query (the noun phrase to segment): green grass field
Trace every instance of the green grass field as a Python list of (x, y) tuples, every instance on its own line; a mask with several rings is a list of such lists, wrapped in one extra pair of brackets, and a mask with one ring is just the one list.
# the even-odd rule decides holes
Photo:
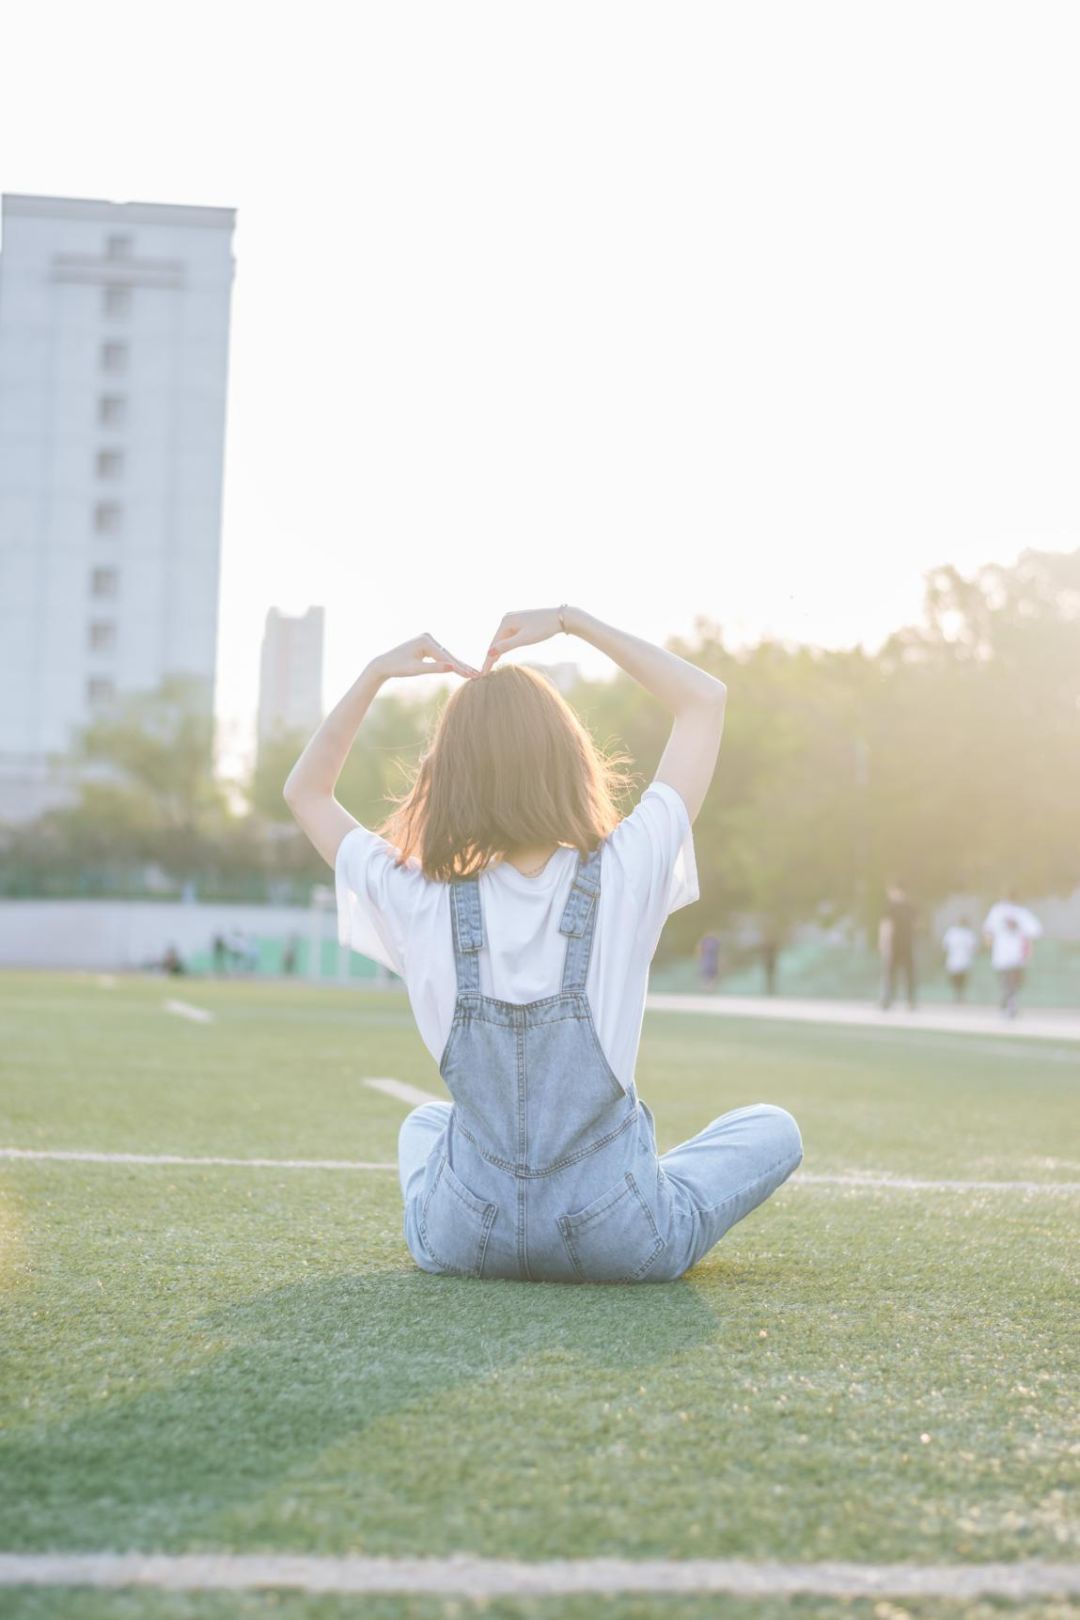
[[(792, 1109), (804, 1129), (807, 1171), (1034, 1183), (1036, 1190), (908, 1190), (791, 1183), (678, 1284), (631, 1289), (490, 1283), (424, 1276), (402, 1243), (398, 1181), (390, 1173), (41, 1161), (0, 1162), (4, 1433), (0, 1439), (0, 1551), (211, 1550), (512, 1557), (744, 1558), (933, 1563), (1077, 1559), (1076, 1197), (1036, 1186), (1080, 1181), (1077, 1111), (1080, 1048), (1035, 1041), (791, 1025), (668, 1014), (648, 1017), (638, 1076), (666, 1147), (729, 1107), (765, 1099)], [(404, 1105), (362, 1086), (365, 1075), (442, 1090), (401, 996), (271, 985), (120, 981), (104, 989), (92, 977), (8, 975), (0, 979), (3, 1147), (280, 1159), (392, 1160)], [(398, 1620), (480, 1612), (470, 1600), (5, 1591), (0, 1612), (31, 1617), (393, 1616)], [(958, 1614), (948, 1601), (739, 1600), (715, 1598), (490, 1600), (488, 1616), (642, 1616), (888, 1620)], [(214, 1012), (214, 1023), (191, 1024), (162, 1010), (175, 994)], [(985, 1603), (964, 1614), (1052, 1615), (1065, 1606)]]

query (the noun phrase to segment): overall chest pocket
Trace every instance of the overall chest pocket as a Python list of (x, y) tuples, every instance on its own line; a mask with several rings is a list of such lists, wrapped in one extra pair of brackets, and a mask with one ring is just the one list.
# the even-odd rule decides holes
[(477, 1197), (455, 1175), (444, 1154), (420, 1211), (418, 1223), (421, 1240), (442, 1269), (448, 1272), (475, 1277), (481, 1277), (489, 1235), (497, 1213), (497, 1205)]
[(583, 1282), (634, 1282), (643, 1278), (665, 1247), (652, 1214), (632, 1174), (627, 1173), (617, 1185), (579, 1212), (562, 1216), (558, 1224), (575, 1271)]

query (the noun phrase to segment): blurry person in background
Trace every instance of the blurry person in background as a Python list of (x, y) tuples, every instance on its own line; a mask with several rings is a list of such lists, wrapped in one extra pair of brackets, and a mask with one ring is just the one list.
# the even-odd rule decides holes
[(185, 971), (183, 962), (175, 945), (171, 943), (167, 948), (162, 959), (161, 966), (163, 972), (169, 975), (182, 975)]
[(715, 989), (719, 976), (720, 940), (715, 934), (708, 933), (701, 938), (698, 947), (698, 963), (701, 986), (706, 990)]
[(763, 931), (759, 946), (760, 955), (764, 976), (764, 984), (765, 994), (770, 997), (776, 995), (776, 980), (780, 943), (777, 933), (773, 928), (767, 928)]
[(293, 976), (297, 971), (299, 936), (294, 932), (287, 937), (283, 953), (282, 963), (283, 971), (286, 976)]
[(1001, 992), (1001, 1009), (1006, 1017), (1015, 1018), (1018, 1012), (1018, 997), (1035, 941), (1043, 932), (1041, 923), (1029, 909), (1019, 904), (1015, 890), (1009, 889), (1005, 899), (992, 905), (983, 926), (984, 937), (990, 947), (992, 964), (998, 975)]
[(887, 888), (887, 902), (879, 929), (879, 950), (882, 957), (883, 975), (881, 1006), (883, 1010), (888, 1010), (894, 998), (898, 978), (903, 977), (909, 1010), (916, 1010), (916, 985), (914, 955), (914, 909), (902, 885), (894, 881)]
[(942, 937), (942, 943), (945, 953), (945, 966), (955, 1001), (960, 1002), (964, 999), (970, 973), (978, 947), (978, 939), (966, 916), (946, 929)]
[(226, 942), (220, 931), (213, 936), (212, 945), (212, 954), (213, 970), (216, 975), (221, 975), (225, 973), (227, 965)]
[(248, 946), (245, 931), (239, 926), (233, 926), (227, 930), (224, 941), (227, 953), (230, 971), (241, 971), (247, 959)]

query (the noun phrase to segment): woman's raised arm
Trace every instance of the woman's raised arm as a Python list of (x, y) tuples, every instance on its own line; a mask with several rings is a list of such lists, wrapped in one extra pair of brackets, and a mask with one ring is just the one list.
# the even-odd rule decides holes
[(335, 798), (335, 788), (345, 762), (366, 713), (384, 682), (392, 677), (453, 672), (468, 678), (479, 673), (456, 658), (426, 633), (372, 660), (316, 731), (292, 769), (284, 785), (283, 796), (299, 825), (320, 855), (333, 867), (341, 841), (359, 823)]
[(485, 673), (509, 648), (541, 642), (562, 631), (582, 638), (602, 651), (663, 704), (675, 717), (672, 730), (654, 778), (676, 789), (686, 804), (692, 821), (697, 816), (714, 773), (723, 730), (726, 696), (724, 683), (670, 651), (603, 622), (583, 610), (567, 605), (560, 609), (539, 609), (505, 616), (492, 643), (485, 666)]

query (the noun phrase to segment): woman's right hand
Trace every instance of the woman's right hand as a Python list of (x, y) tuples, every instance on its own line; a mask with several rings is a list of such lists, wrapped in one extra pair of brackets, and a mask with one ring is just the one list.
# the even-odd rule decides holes
[(438, 673), (455, 673), (467, 679), (478, 675), (479, 671), (458, 659), (428, 633), (424, 633), (371, 660), (369, 668), (382, 679)]
[(500, 656), (514, 648), (543, 642), (562, 631), (558, 608), (544, 608), (510, 613), (504, 616), (492, 641), (481, 674), (487, 674)]

